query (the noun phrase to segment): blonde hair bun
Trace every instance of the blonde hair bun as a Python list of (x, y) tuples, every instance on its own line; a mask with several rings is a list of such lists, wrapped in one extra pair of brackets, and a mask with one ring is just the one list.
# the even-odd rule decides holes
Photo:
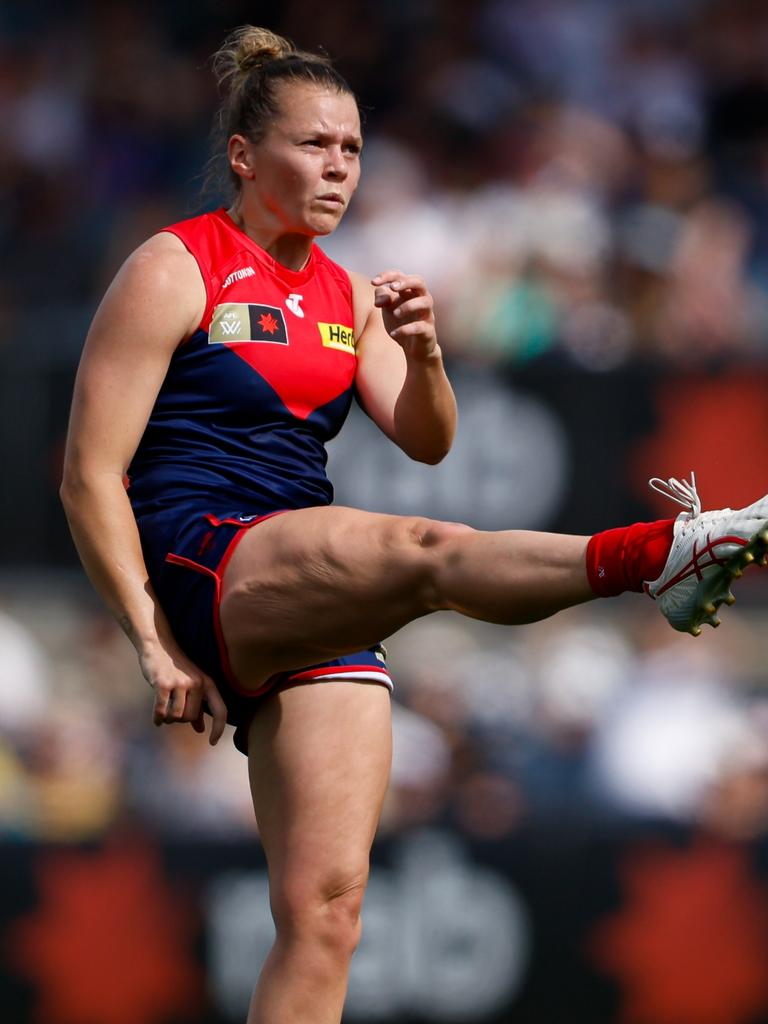
[(251, 26), (244, 26), (235, 33), (237, 49), (235, 55), (235, 60), (239, 69), (245, 71), (262, 64), (289, 56), (297, 51), (291, 42), (267, 29)]
[(233, 87), (249, 76), (251, 72), (272, 62), (292, 57), (317, 61), (325, 63), (322, 57), (298, 50), (291, 41), (265, 28), (245, 24), (232, 32), (214, 56), (213, 69), (219, 86)]

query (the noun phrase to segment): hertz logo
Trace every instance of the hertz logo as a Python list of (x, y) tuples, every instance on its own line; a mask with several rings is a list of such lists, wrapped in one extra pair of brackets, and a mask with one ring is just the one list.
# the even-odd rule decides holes
[(320, 332), (323, 346), (337, 349), (354, 354), (355, 350), (355, 339), (353, 329), (344, 325), (324, 323), (319, 322), (317, 326)]

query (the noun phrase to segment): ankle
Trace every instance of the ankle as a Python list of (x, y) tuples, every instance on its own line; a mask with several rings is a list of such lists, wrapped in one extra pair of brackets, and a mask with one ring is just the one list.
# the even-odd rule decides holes
[(642, 592), (646, 581), (654, 581), (662, 572), (672, 544), (675, 520), (663, 520), (651, 523), (638, 523), (628, 526), (601, 532), (591, 537), (587, 545), (586, 562), (587, 577), (594, 593), (601, 597), (612, 597), (624, 592)]

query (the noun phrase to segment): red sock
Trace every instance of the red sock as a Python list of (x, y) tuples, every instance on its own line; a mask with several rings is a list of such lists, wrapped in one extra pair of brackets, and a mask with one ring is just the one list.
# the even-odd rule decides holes
[(587, 574), (590, 585), (597, 596), (606, 597), (615, 596), (625, 591), (642, 592), (644, 581), (653, 581), (660, 575), (666, 562), (672, 542), (674, 519), (645, 523), (640, 523), (595, 534), (589, 540), (586, 557)]

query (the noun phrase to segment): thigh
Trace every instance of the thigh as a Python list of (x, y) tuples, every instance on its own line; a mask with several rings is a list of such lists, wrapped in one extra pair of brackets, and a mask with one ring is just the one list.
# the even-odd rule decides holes
[(243, 689), (255, 689), (273, 674), (316, 664), (372, 646), (429, 609), (426, 549), (408, 535), (426, 521), (369, 513), (347, 508), (325, 507), (286, 512), (256, 526), (244, 535), (224, 569), (220, 610), (221, 629), (234, 675)]
[(313, 899), (325, 900), (366, 883), (369, 854), (388, 781), (391, 758), (391, 717), (389, 691), (375, 684), (335, 682), (296, 686), (270, 696), (254, 719), (249, 732), (249, 772), (255, 812), (269, 867), (273, 899), (281, 896), (294, 904)]

